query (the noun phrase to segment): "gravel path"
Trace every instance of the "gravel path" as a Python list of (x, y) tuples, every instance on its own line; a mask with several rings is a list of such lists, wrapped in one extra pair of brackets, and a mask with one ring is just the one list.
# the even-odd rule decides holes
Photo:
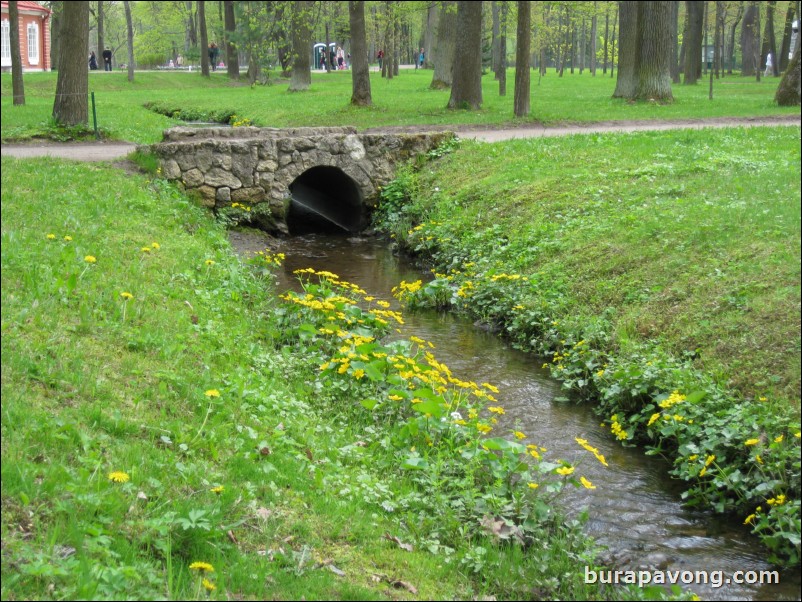
[[(700, 120), (687, 120), (652, 122), (646, 121), (608, 122), (563, 126), (491, 127), (482, 126), (469, 127), (461, 126), (451, 127), (405, 126), (368, 129), (368, 133), (395, 132), (420, 132), (436, 130), (454, 130), (460, 137), (488, 142), (494, 142), (516, 138), (532, 138), (615, 132), (660, 131), (678, 129), (693, 129), (733, 127), (775, 126), (779, 125), (802, 126), (800, 115), (783, 115), (763, 118), (715, 118)], [(135, 144), (124, 142), (105, 142), (61, 143), (39, 141), (25, 144), (3, 144), (0, 148), (0, 155), (22, 158), (47, 156), (93, 162), (118, 160), (124, 158), (136, 148)]]

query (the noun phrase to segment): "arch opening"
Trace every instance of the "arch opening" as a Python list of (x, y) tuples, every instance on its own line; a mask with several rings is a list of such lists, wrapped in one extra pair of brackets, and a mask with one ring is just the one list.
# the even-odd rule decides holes
[(327, 166), (317, 166), (307, 170), (297, 177), (289, 187), (291, 199), (286, 215), (286, 223), (290, 235), (299, 235), (315, 233), (355, 233), (365, 228), (366, 214), (361, 190), (354, 180), (337, 167)]

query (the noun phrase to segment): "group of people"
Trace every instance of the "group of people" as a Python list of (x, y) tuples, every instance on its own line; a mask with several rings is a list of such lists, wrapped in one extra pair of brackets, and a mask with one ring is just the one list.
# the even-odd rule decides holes
[(318, 67), (321, 69), (326, 69), (327, 63), (331, 65), (332, 69), (341, 70), (347, 69), (350, 58), (350, 52), (347, 56), (348, 62), (346, 62), (346, 55), (341, 47), (338, 46), (336, 49), (330, 49), (327, 57), (326, 51), (321, 51), (320, 54)]
[[(420, 51), (417, 57), (415, 57), (415, 68), (423, 68), (425, 60), (425, 49), (420, 47)], [(378, 63), (379, 69), (383, 68), (382, 67), (385, 54), (383, 49), (379, 49), (376, 56)]]
[[(102, 53), (102, 57), (105, 71), (112, 71), (112, 58), (113, 54), (110, 48), (106, 47)], [(94, 51), (90, 51), (89, 60), (89, 70), (97, 70), (99, 68), (96, 55)]]

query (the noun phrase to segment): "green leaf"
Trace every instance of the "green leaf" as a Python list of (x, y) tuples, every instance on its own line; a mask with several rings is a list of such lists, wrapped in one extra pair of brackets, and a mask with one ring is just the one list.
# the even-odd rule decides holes
[(373, 410), (379, 403), (378, 400), (374, 399), (364, 399), (360, 401), (360, 404), (369, 410)]

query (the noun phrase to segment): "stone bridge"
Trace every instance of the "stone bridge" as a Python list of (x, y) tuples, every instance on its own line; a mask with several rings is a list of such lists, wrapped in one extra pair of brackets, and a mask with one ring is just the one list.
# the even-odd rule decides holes
[(278, 129), (249, 127), (233, 128), (200, 128), (177, 127), (165, 132), (163, 141), (147, 148), (158, 157), (163, 175), (170, 180), (181, 182), (188, 192), (197, 196), (206, 207), (222, 210), (236, 203), (250, 208), (249, 216), (254, 224), (266, 230), (300, 234), (316, 231), (333, 232), (358, 232), (367, 225), (369, 214), (377, 203), (380, 189), (394, 178), (395, 165), (431, 150), (454, 136), (450, 131), (415, 134), (360, 134), (352, 127)]

